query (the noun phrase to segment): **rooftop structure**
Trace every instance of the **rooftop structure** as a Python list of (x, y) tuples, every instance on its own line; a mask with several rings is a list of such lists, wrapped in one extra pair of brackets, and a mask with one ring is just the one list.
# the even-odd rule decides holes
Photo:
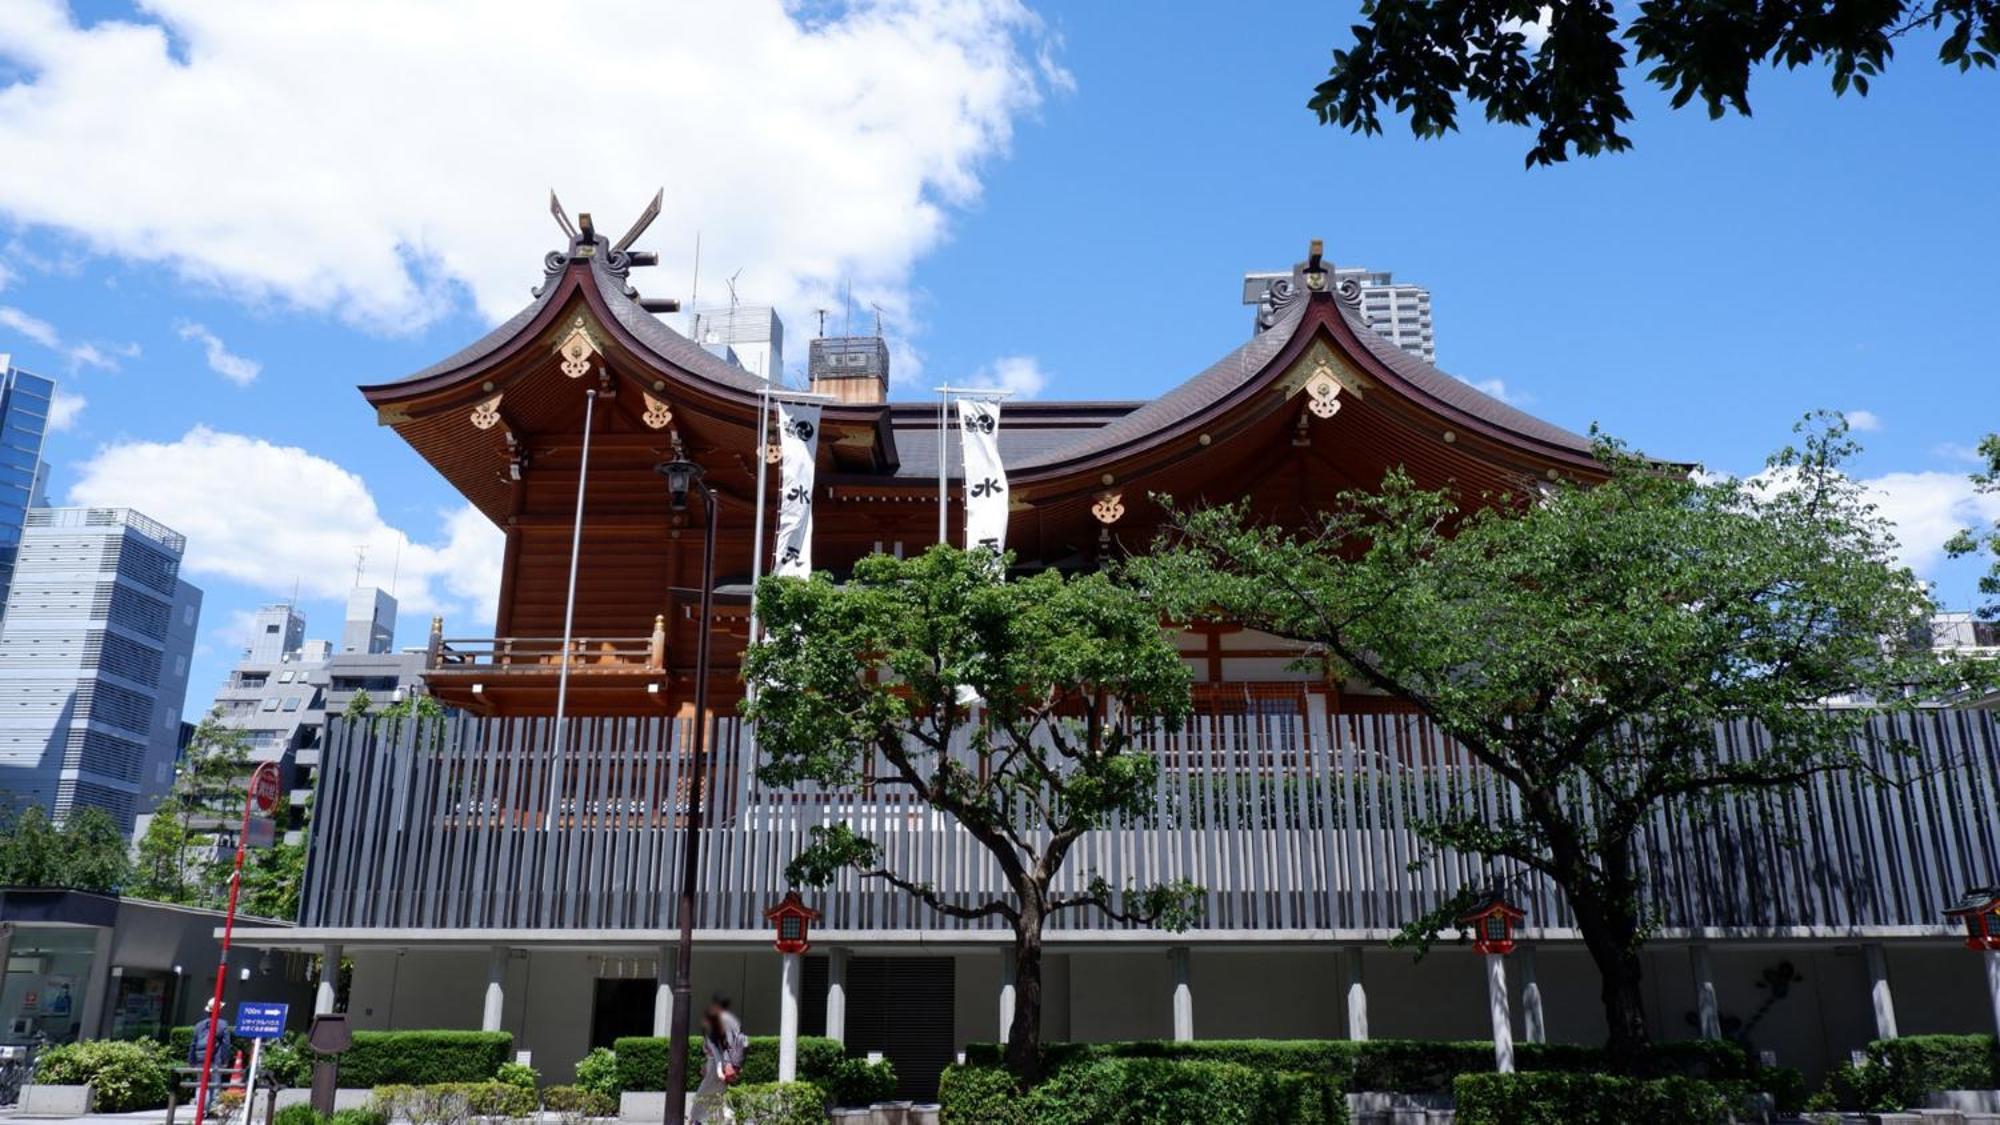
[(28, 510), (41, 504), (47, 466), (41, 457), (54, 391), (54, 382), (13, 366), (8, 355), (0, 352), (0, 606), (4, 604)]
[[(1335, 286), (1352, 285), (1358, 289), (1359, 309), (1363, 323), (1404, 350), (1428, 363), (1436, 363), (1430, 294), (1427, 288), (1405, 282), (1397, 283), (1390, 272), (1369, 270), (1363, 267), (1342, 267), (1332, 273)], [(1243, 280), (1243, 304), (1262, 308), (1270, 302), (1272, 287), (1290, 284), (1291, 273), (1246, 273)], [(1255, 331), (1263, 330), (1261, 312)]]
[(689, 338), (718, 355), (728, 358), (749, 373), (766, 379), (781, 380), (784, 373), (784, 327), (775, 309), (769, 306), (731, 304), (718, 307), (696, 308), (686, 316)]

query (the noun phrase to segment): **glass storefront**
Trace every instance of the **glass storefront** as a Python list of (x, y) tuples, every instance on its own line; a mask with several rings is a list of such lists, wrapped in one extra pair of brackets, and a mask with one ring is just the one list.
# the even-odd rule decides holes
[(98, 930), (88, 926), (17, 926), (7, 958), (4, 988), (0, 988), (0, 1044), (57, 1043), (77, 1040), (91, 974)]

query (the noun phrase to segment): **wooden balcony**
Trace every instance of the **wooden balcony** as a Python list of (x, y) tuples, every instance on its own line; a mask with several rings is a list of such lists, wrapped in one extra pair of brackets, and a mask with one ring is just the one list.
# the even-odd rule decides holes
[(565, 665), (568, 673), (566, 713), (579, 716), (656, 714), (667, 705), (666, 630), (663, 616), (655, 618), (650, 636), (574, 636), (566, 648), (561, 638), (531, 637), (449, 638), (443, 635), (441, 619), (434, 619), (427, 649), (426, 678), (430, 692), (442, 702), (482, 715), (553, 715)]

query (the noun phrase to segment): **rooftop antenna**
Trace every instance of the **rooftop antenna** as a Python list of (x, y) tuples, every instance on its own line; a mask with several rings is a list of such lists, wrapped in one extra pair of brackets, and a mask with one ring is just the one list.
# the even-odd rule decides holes
[(390, 595), (394, 597), (400, 570), (400, 555), (404, 540), (399, 536), (396, 540), (396, 548), (393, 561), (391, 582), (389, 591)]
[(851, 286), (851, 279), (844, 283), (844, 314), (843, 335), (852, 337), (851, 324), (853, 305)]
[(883, 310), (879, 304), (871, 302), (870, 306), (874, 311), (875, 316), (874, 335), (879, 338), (883, 336), (882, 314)]
[[(369, 548), (367, 543), (362, 543), (355, 546), (355, 588), (362, 586), (366, 557)], [(294, 597), (296, 599), (296, 583)]]
[(818, 321), (818, 336), (825, 337), (825, 323), (829, 310), (825, 308), (817, 308), (815, 311)]
[(701, 254), (701, 233), (698, 228), (695, 242), (689, 304), (692, 335), (698, 345), (701, 341), (700, 321), (702, 317), (698, 310), (698, 285)]

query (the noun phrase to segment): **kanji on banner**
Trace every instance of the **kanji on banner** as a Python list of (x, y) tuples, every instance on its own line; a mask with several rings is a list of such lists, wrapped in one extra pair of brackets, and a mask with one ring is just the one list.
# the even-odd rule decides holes
[(812, 573), (812, 505), (815, 477), (815, 463), (821, 413), (820, 405), (785, 402), (781, 400), (778, 404), (780, 424), (781, 475), (776, 537), (776, 561), (773, 573), (780, 576), (805, 577)]
[(965, 507), (965, 549), (983, 547), (999, 552), (1004, 550), (1009, 511), (1008, 486), (998, 447), (1000, 405), (999, 401), (962, 397), (957, 401), (962, 439), (962, 455)]

